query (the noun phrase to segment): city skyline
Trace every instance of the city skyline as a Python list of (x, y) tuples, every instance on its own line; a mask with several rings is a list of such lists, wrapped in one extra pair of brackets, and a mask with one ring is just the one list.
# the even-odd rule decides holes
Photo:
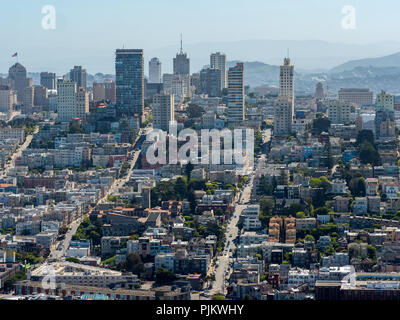
[[(72, 62), (86, 67), (89, 73), (101, 72), (112, 73), (113, 50), (117, 48), (143, 48), (146, 62), (153, 57), (159, 57), (168, 73), (172, 67), (169, 60), (179, 51), (179, 34), (183, 34), (184, 48), (193, 63), (193, 70), (200, 70), (202, 66), (208, 64), (207, 57), (201, 59), (195, 56), (192, 46), (215, 46), (206, 50), (213, 51), (223, 51), (230, 60), (257, 61), (278, 65), (278, 56), (263, 52), (253, 55), (244, 48), (242, 54), (223, 48), (225, 44), (264, 39), (301, 41), (316, 40), (330, 43), (359, 44), (382, 43), (380, 50), (382, 55), (399, 51), (394, 49), (400, 47), (390, 31), (397, 22), (393, 14), (400, 5), (394, 1), (385, 1), (391, 9), (384, 14), (378, 10), (382, 6), (371, 1), (353, 1), (350, 5), (355, 7), (356, 29), (348, 30), (342, 28), (343, 7), (350, 4), (345, 1), (335, 1), (325, 4), (310, 0), (299, 3), (287, 0), (278, 4), (273, 2), (254, 0), (250, 3), (242, 4), (237, 1), (221, 1), (213, 5), (214, 10), (209, 10), (211, 2), (207, 0), (200, 4), (188, 3), (176, 0), (167, 4), (159, 1), (148, 3), (129, 3), (118, 1), (111, 7), (103, 1), (98, 2), (88, 1), (78, 6), (59, 2), (51, 3), (56, 11), (56, 25), (54, 30), (44, 30), (40, 24), (44, 16), (41, 12), (42, 7), (48, 3), (41, 1), (34, 2), (21, 1), (14, 3), (8, 2), (4, 4), (2, 23), (5, 27), (0, 33), (4, 40), (1, 47), (0, 72), (5, 72), (13, 60), (11, 56), (15, 51), (19, 52), (20, 62), (33, 72), (40, 72), (46, 66), (58, 74), (66, 73), (71, 67)], [(293, 49), (291, 59), (297, 62), (297, 67), (308, 69), (309, 63), (300, 59), (304, 54)], [(360, 50), (359, 54), (348, 54), (339, 61), (357, 57), (361, 58), (377, 55), (373, 52)], [(235, 21), (248, 21), (234, 32), (229, 31), (235, 25)], [(372, 27), (367, 23), (372, 19), (379, 19), (380, 23)], [(205, 25), (200, 17), (206, 13), (210, 17)], [(279, 57), (286, 52), (287, 47), (282, 44)], [(165, 30), (166, 16), (169, 20), (169, 28)], [(286, 24), (281, 24), (279, 20), (284, 15)], [(83, 23), (91, 24), (92, 28), (84, 28)], [(104, 17), (110, 24), (96, 17)], [(118, 25), (112, 22), (119, 20)], [(138, 34), (135, 30), (142, 30)]]

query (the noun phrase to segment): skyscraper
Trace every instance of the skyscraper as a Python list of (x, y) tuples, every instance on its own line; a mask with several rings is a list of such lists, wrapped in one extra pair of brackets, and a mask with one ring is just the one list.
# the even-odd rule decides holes
[(289, 97), (294, 100), (294, 66), (290, 64), (290, 59), (285, 57), (284, 61), (284, 65), (280, 66), (280, 95)]
[(86, 84), (86, 79), (87, 77), (86, 70), (81, 67), (83, 66), (74, 66), (74, 69), (71, 69), (70, 74), (70, 80), (76, 82), (78, 88), (81, 87), (85, 89), (85, 91), (87, 87)]
[(160, 83), (162, 82), (161, 73), (161, 63), (159, 59), (155, 57), (149, 61), (149, 83)]
[(218, 52), (216, 53), (212, 53), (210, 57), (210, 64), (211, 68), (219, 69), (221, 73), (220, 76), (221, 87), (222, 89), (227, 87), (227, 83), (226, 78), (227, 78), (226, 69), (226, 55), (222, 53)]
[(183, 52), (182, 37), (181, 39), (181, 43), (180, 52), (176, 54), (176, 56), (173, 60), (173, 70), (174, 74), (186, 75), (190, 75), (190, 60), (191, 59), (187, 58), (187, 54)]
[(144, 70), (143, 49), (116, 49), (116, 60), (115, 64), (116, 70), (116, 98), (117, 110), (119, 114), (133, 115), (138, 116), (140, 123), (143, 119), (144, 103)]
[(169, 131), (169, 125), (175, 121), (174, 112), (174, 94), (169, 94), (161, 93), (163, 94), (158, 94), (153, 97), (152, 112), (153, 110), (153, 127), (156, 129), (160, 129), (164, 131)]
[(40, 83), (41, 85), (46, 87), (49, 90), (55, 90), (56, 88), (56, 73), (42, 72), (40, 74)]
[(9, 77), (13, 82), (13, 88), (17, 93), (17, 97), (18, 103), (23, 103), (24, 101), (24, 92), (25, 88), (29, 85), (27, 77), (27, 72), (25, 68), (21, 64), (17, 63), (10, 67), (9, 72)]
[(105, 100), (105, 85), (106, 84), (102, 83), (93, 82), (93, 101), (96, 102), (100, 101)]
[(293, 122), (294, 110), (294, 67), (290, 63), (290, 59), (285, 57), (284, 63), (280, 68), (280, 90), (277, 102), (276, 102), (274, 110), (274, 136), (285, 136), (291, 134), (291, 127)]
[(228, 73), (228, 121), (232, 123), (239, 122), (243, 121), (245, 117), (245, 103), (244, 80), (244, 63), (237, 63), (235, 67), (229, 68)]
[(105, 85), (105, 99), (109, 101), (110, 101), (111, 104), (115, 104), (116, 102), (116, 85), (115, 81), (108, 81), (104, 83)]

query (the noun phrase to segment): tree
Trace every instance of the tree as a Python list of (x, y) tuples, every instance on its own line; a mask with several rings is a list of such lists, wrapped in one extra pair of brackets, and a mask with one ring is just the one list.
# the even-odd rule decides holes
[(358, 135), (357, 138), (356, 145), (359, 146), (365, 142), (366, 141), (373, 145), (374, 145), (374, 136), (373, 131), (369, 130), (361, 130)]
[(127, 255), (126, 264), (126, 270), (133, 273), (133, 274), (140, 275), (140, 273), (144, 271), (144, 265), (141, 258), (138, 254), (134, 253), (130, 253)]
[(200, 106), (196, 104), (189, 104), (188, 108), (187, 109), (188, 118), (192, 119), (195, 118), (200, 118), (204, 112), (203, 108)]
[(367, 246), (367, 251), (368, 257), (369, 259), (374, 260), (376, 259), (376, 248), (374, 246), (370, 245)]
[(306, 216), (304, 212), (297, 212), (296, 215), (296, 219), (304, 219)]
[(315, 242), (315, 238), (311, 235), (306, 235), (304, 240), (308, 242), (316, 243)]
[(272, 214), (272, 210), (274, 207), (274, 201), (271, 199), (264, 197), (265, 198), (261, 198), (259, 204), (260, 204), (260, 208), (263, 215), (268, 216)]
[(162, 285), (168, 284), (176, 280), (177, 277), (176, 276), (173, 272), (165, 268), (161, 267), (162, 268), (157, 269), (155, 273), (156, 281), (157, 284)]
[(360, 160), (363, 164), (371, 164), (375, 166), (381, 165), (381, 161), (379, 153), (371, 143), (367, 141), (365, 141), (361, 144), (359, 152)]
[(190, 161), (185, 167), (185, 173), (187, 177), (187, 178), (190, 182), (191, 175), (192, 170), (193, 172), (194, 166)]
[(312, 126), (312, 131), (314, 135), (318, 135), (322, 133), (322, 132), (326, 132), (330, 129), (331, 123), (331, 122), (329, 119), (320, 117), (314, 120)]

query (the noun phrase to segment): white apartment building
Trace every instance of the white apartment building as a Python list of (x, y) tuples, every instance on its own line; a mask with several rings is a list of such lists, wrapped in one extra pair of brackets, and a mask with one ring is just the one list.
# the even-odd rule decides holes
[(174, 265), (175, 253), (160, 253), (155, 256), (155, 270), (156, 270), (162, 267), (171, 271), (174, 271)]
[(174, 98), (174, 94), (158, 94), (153, 97), (152, 109), (153, 113), (153, 125), (154, 129), (160, 129), (164, 131), (169, 131), (169, 127), (171, 123), (175, 123)]
[(349, 103), (337, 100), (330, 100), (328, 103), (328, 119), (334, 124), (345, 124), (350, 122), (351, 116), (351, 104)]
[(7, 127), (5, 128), (0, 128), (0, 140), (11, 139), (17, 139), (19, 144), (23, 143), (25, 140), (25, 132), (23, 128), (15, 128)]
[(61, 122), (68, 122), (74, 118), (75, 116), (76, 101), (76, 97), (77, 87), (75, 82), (62, 79), (57, 79), (57, 90), (58, 94), (57, 99), (57, 104), (58, 120)]
[(314, 287), (317, 278), (317, 274), (305, 269), (295, 268), (296, 269), (291, 269), (288, 274), (288, 287), (295, 287), (303, 284), (307, 284), (311, 287)]
[(44, 264), (33, 270), (28, 273), (28, 280), (35, 281), (41, 281), (52, 272), (56, 283), (62, 283), (74, 285), (78, 285), (98, 287), (107, 287), (112, 284), (125, 284), (129, 286), (133, 286), (139, 282), (137, 275), (127, 274), (123, 274), (122, 272), (79, 264), (68, 262), (56, 262), (49, 264)]

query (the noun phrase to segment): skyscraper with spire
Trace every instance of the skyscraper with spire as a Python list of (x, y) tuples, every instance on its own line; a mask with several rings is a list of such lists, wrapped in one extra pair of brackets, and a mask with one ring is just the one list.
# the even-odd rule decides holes
[(183, 45), (182, 36), (181, 34), (180, 51), (180, 52), (176, 54), (176, 56), (173, 60), (173, 70), (174, 74), (186, 75), (190, 75), (190, 60), (191, 59), (187, 58), (187, 54), (183, 52)]

